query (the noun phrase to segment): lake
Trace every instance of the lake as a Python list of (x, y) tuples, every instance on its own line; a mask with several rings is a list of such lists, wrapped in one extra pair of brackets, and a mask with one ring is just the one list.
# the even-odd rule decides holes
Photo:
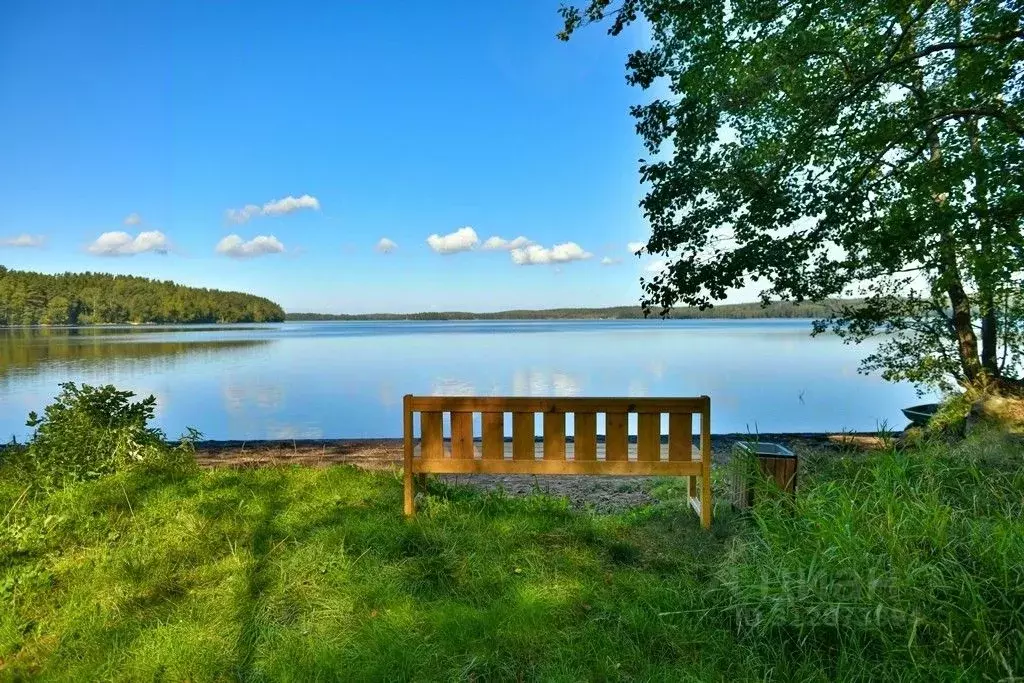
[(210, 439), (374, 438), (402, 436), (402, 394), (554, 396), (685, 396), (707, 394), (712, 398), (712, 426), (714, 433), (872, 431), (884, 425), (900, 430), (907, 424), (899, 409), (920, 402), (912, 387), (857, 374), (858, 362), (871, 346), (847, 346), (831, 335), (810, 339), (808, 320), (630, 320), (618, 321), (307, 322), (258, 325), (0, 330), (0, 437), (24, 439), (31, 433), (24, 423), (29, 410), (40, 411), (58, 391), (60, 381), (113, 385), (157, 398), (157, 424), (173, 437), (192, 425)]

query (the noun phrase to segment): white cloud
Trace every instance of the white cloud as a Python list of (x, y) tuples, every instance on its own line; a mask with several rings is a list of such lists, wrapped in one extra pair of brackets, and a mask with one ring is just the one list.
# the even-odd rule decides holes
[(140, 214), (134, 212), (125, 217), (123, 223), (127, 226), (136, 226), (142, 224), (142, 219)]
[(225, 212), (228, 220), (234, 223), (244, 223), (255, 217), (262, 216), (280, 216), (304, 209), (320, 210), (320, 204), (316, 197), (306, 194), (297, 198), (292, 196), (267, 202), (261, 206), (254, 204), (249, 204), (240, 209), (230, 209)]
[(668, 260), (660, 259), (648, 263), (643, 269), (643, 273), (651, 275), (658, 275), (666, 272), (669, 265)]
[(426, 241), (430, 248), (440, 254), (449, 254), (472, 249), (480, 242), (476, 232), (472, 227), (466, 226), (446, 235), (442, 236), (435, 234), (430, 235)]
[(226, 211), (226, 216), (229, 221), (235, 223), (242, 223), (246, 222), (252, 218), (261, 214), (262, 210), (260, 206), (254, 204), (250, 204), (240, 209), (230, 209)]
[(248, 241), (244, 241), (239, 235), (233, 234), (222, 239), (216, 246), (216, 252), (220, 254), (234, 258), (248, 258), (263, 255), (284, 252), (284, 245), (274, 236), (258, 236)]
[(628, 251), (634, 254), (639, 251), (645, 249), (647, 243), (643, 242), (635, 241), (637, 242), (628, 242), (627, 247)]
[(608, 257), (606, 256), (600, 261), (601, 265), (607, 266), (612, 265), (620, 264), (622, 259)]
[(386, 254), (390, 253), (396, 249), (398, 245), (393, 241), (386, 237), (382, 237), (379, 241), (376, 246), (376, 250), (382, 253)]
[(531, 265), (557, 263), (589, 259), (593, 255), (584, 250), (577, 244), (573, 242), (562, 243), (549, 249), (544, 248), (538, 245), (531, 245), (521, 249), (515, 249), (511, 251), (511, 256), (514, 263), (518, 265)]
[(482, 248), (486, 250), (509, 250), (523, 248), (533, 243), (522, 235), (511, 240), (506, 240), (498, 236), (492, 236), (483, 243)]
[(165, 235), (159, 231), (143, 231), (133, 238), (129, 233), (121, 231), (104, 232), (91, 244), (87, 247), (87, 251), (95, 255), (110, 256), (128, 256), (148, 252), (166, 254), (169, 249), (169, 243)]
[(0, 238), (0, 247), (41, 247), (45, 242), (45, 237), (41, 235), (36, 235), (23, 234), (8, 238)]
[(294, 212), (303, 209), (320, 210), (320, 203), (316, 198), (307, 194), (297, 198), (290, 196), (264, 204), (263, 209), (263, 215), (282, 215)]

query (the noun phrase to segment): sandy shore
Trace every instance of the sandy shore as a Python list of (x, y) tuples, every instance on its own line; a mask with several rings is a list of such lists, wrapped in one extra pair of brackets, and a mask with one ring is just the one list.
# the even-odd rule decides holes
[[(369, 469), (385, 469), (401, 466), (403, 441), (399, 438), (374, 439), (215, 441), (202, 441), (197, 444), (197, 459), (203, 467), (240, 467), (294, 464), (321, 466), (336, 464), (349, 464)], [(831, 447), (845, 443), (870, 447), (880, 442), (876, 434), (779, 433), (775, 434), (762, 434), (757, 437), (760, 441), (778, 443), (798, 453), (801, 449)], [(714, 462), (723, 463), (727, 461), (735, 443), (739, 441), (749, 441), (755, 438), (747, 434), (712, 435), (712, 449)]]
[[(297, 464), (316, 467), (345, 464), (373, 470), (393, 470), (401, 467), (403, 443), (401, 439), (341, 439), (335, 440), (204, 441), (197, 444), (197, 459), (202, 467), (255, 467)], [(554, 495), (567, 496), (574, 506), (593, 505), (597, 510), (608, 511), (655, 502), (649, 490), (653, 479), (646, 477), (606, 477), (507, 475), (442, 475), (441, 479), (448, 482), (473, 485), (486, 490), (500, 488), (510, 495), (524, 495), (538, 490)], [(841, 447), (845, 444), (862, 447), (877, 447), (880, 442), (876, 434), (760, 434), (760, 441), (782, 444), (796, 453)], [(752, 440), (748, 434), (712, 435), (713, 463), (727, 463), (735, 442)]]

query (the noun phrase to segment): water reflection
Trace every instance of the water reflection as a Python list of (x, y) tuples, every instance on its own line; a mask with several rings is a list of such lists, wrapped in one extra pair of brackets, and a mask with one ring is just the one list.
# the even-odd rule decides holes
[(518, 370), (513, 374), (512, 383), (512, 396), (551, 396), (566, 397), (577, 396), (582, 393), (581, 387), (582, 383), (580, 379), (566, 372), (530, 369), (532, 370)]
[(0, 379), (6, 379), (9, 375), (31, 373), (63, 368), (115, 365), (119, 362), (167, 359), (186, 355), (198, 361), (213, 356), (261, 346), (271, 342), (264, 339), (148, 341), (138, 333), (132, 336), (114, 333), (110, 330), (88, 332), (74, 328), (52, 329), (0, 329)]
[(832, 337), (809, 338), (804, 321), (668, 321), (663, 324), (639, 321), (500, 322), (458, 323), (333, 323), (175, 328), (61, 330), (0, 330), (0, 439), (25, 436), (24, 415), (45, 406), (63, 381), (111, 383), (141, 395), (157, 395), (159, 426), (174, 435), (193, 425), (211, 439), (400, 437), (402, 395), (637, 396), (712, 396), (715, 432), (745, 431), (748, 425), (766, 431), (871, 430), (882, 420), (899, 423), (901, 407), (920, 402), (911, 388), (855, 373), (856, 364), (872, 347), (848, 347)]
[(434, 382), (431, 391), (431, 396), (472, 396), (477, 394), (474, 385), (467, 382), (455, 379), (439, 379)]

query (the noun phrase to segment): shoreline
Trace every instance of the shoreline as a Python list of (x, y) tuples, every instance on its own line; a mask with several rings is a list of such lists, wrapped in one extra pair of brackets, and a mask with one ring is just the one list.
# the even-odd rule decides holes
[(711, 321), (715, 322), (738, 321), (793, 321), (800, 322), (817, 320), (814, 316), (750, 316), (746, 317), (732, 316), (671, 317), (663, 319), (658, 316), (644, 317), (587, 317), (540, 317), (506, 318), (477, 317), (401, 318), (396, 317), (332, 319), (320, 320), (289, 320), (250, 322), (171, 322), (164, 323), (148, 322), (127, 322), (84, 324), (62, 324), (0, 325), (0, 330), (59, 330), (127, 328), (164, 328), (221, 327), (225, 328), (260, 325), (383, 322), (392, 323), (413, 322), (431, 323), (442, 322), (483, 322), (506, 323), (541, 322), (580, 322), (641, 321), (645, 322), (684, 321)]
[[(255, 440), (249, 441), (204, 440), (196, 443), (196, 461), (204, 469), (268, 468), (294, 466), (319, 468), (347, 465), (370, 471), (389, 472), (397, 476), (402, 469), (404, 440), (399, 438)], [(588, 476), (584, 475), (475, 474), (433, 475), (444, 484), (467, 485), (486, 492), (498, 491), (511, 496), (527, 496), (538, 492), (567, 499), (574, 509), (592, 508), (601, 513), (615, 512), (657, 503), (656, 482), (659, 477), (620, 475)], [(837, 455), (854, 450), (877, 449), (885, 445), (876, 433), (775, 433), (758, 435), (761, 441), (779, 443), (792, 450), (801, 459), (813, 454), (831, 451)], [(715, 465), (727, 464), (735, 442), (752, 440), (752, 434), (712, 434), (712, 460)]]
[[(207, 467), (241, 467), (297, 464), (315, 466), (338, 464), (349, 464), (368, 469), (384, 469), (396, 467), (402, 463), (404, 440), (399, 437), (374, 438), (220, 440), (206, 439), (196, 442), (196, 458), (201, 465)], [(786, 432), (761, 434), (735, 433), (711, 434), (712, 461), (719, 464), (727, 462), (735, 442), (756, 440), (781, 444), (794, 452), (809, 448), (817, 449), (843, 447), (877, 447), (883, 442), (877, 432)], [(636, 435), (630, 435), (630, 444), (636, 444)], [(598, 435), (598, 443), (604, 443), (604, 435)], [(566, 436), (566, 443), (572, 443), (572, 436)], [(534, 443), (542, 443), (542, 438), (537, 436)], [(511, 437), (505, 437), (505, 444), (511, 443)], [(667, 437), (662, 436), (662, 443), (667, 444)], [(480, 443), (480, 438), (474, 438), (474, 443)]]

